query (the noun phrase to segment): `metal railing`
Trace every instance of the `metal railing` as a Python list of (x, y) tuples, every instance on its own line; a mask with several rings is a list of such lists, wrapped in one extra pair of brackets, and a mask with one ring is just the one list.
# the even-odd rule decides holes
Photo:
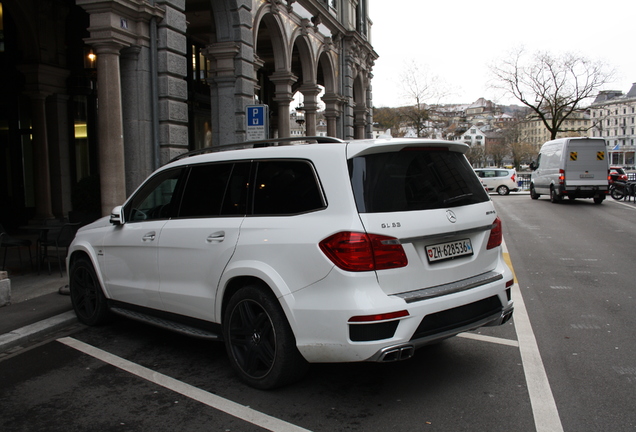
[(517, 173), (517, 183), (520, 190), (524, 191), (528, 191), (530, 188), (530, 180), (531, 174), (529, 173)]

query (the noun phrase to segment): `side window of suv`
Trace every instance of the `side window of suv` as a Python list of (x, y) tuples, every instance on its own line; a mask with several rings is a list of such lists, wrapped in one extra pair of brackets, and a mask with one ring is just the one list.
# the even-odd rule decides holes
[(170, 218), (176, 211), (177, 205), (172, 201), (184, 169), (178, 168), (161, 172), (149, 180), (135, 195), (125, 207), (124, 212), (126, 221), (131, 222)]
[(249, 168), (250, 162), (243, 163), (222, 163), (199, 165), (192, 166), (189, 173), (178, 216), (184, 218), (245, 215)]
[(325, 207), (323, 196), (313, 167), (309, 162), (300, 160), (274, 160), (270, 161), (258, 161), (257, 166), (253, 202), (253, 215), (289, 215), (318, 210)]

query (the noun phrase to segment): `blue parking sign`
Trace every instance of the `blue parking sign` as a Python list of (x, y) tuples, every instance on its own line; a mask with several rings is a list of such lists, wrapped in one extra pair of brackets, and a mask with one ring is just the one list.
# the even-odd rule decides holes
[(264, 110), (265, 112), (264, 106), (260, 105), (261, 106), (249, 106), (247, 109), (248, 126), (264, 126)]
[(268, 105), (248, 105), (246, 108), (246, 134), (247, 140), (262, 140), (268, 138)]

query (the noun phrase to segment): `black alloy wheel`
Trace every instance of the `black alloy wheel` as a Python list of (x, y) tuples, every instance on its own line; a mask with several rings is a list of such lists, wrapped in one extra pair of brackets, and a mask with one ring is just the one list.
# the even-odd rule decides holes
[(73, 261), (71, 265), (69, 277), (69, 286), (72, 304), (79, 321), (87, 325), (94, 326), (106, 323), (110, 317), (110, 312), (108, 308), (107, 302), (92, 264), (86, 256)]
[(277, 300), (263, 287), (253, 285), (242, 288), (233, 295), (228, 304), (223, 318), (223, 331), (229, 359), (233, 367), (244, 381), (255, 388), (270, 389), (288, 384), (301, 378), (307, 369), (307, 363), (298, 351), (293, 333)]

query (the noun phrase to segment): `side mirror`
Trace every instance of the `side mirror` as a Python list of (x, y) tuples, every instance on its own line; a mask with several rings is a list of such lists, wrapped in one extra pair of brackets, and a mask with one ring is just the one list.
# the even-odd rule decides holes
[(119, 225), (123, 224), (124, 220), (123, 213), (123, 207), (121, 206), (116, 206), (111, 212), (110, 219), (110, 223), (114, 225)]
[(532, 161), (529, 166), (529, 168), (533, 171), (537, 169), (537, 165), (535, 161)]

